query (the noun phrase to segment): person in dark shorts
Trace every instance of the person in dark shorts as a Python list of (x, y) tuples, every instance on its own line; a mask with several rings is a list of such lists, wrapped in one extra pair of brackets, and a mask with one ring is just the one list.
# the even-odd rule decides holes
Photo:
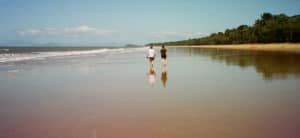
[(166, 60), (167, 56), (167, 51), (164, 45), (162, 45), (162, 47), (160, 51), (161, 55), (161, 58)]
[(160, 51), (161, 57), (162, 69), (162, 73), (166, 73), (166, 69), (167, 55), (167, 50), (163, 44), (162, 47)]

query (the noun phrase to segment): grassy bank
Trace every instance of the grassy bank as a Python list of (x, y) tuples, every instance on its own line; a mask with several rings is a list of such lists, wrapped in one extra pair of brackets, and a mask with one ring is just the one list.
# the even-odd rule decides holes
[(167, 46), (169, 47), (173, 47), (180, 48), (178, 47), (185, 48), (210, 48), (225, 49), (229, 49), (246, 50), (253, 50), (270, 51), (277, 51), (288, 52), (299, 53), (300, 55), (300, 43), (278, 43), (274, 44), (249, 44), (231, 45), (190, 45), (172, 46)]

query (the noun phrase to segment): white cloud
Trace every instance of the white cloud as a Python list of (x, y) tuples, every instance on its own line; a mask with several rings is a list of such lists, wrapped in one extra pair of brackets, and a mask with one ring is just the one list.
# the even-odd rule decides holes
[(20, 30), (16, 31), (16, 34), (22, 36), (32, 36), (49, 35), (62, 35), (66, 36), (70, 35), (71, 36), (84, 34), (99, 35), (105, 35), (117, 32), (113, 30), (104, 29), (100, 29), (93, 27), (91, 27), (86, 25), (82, 25), (80, 26), (74, 27), (56, 28), (50, 28), (34, 29)]
[(37, 36), (41, 35), (52, 34), (56, 33), (56, 30), (52, 28), (53, 29), (47, 28), (43, 29), (34, 29), (20, 30), (16, 31), (17, 35), (24, 36)]
[(43, 33), (43, 31), (38, 29), (28, 29), (30, 30), (25, 30), (17, 31), (17, 34), (20, 35), (24, 36), (25, 35), (29, 35), (27, 34), (32, 35), (37, 35)]
[(23, 31), (16, 31), (16, 34), (22, 36), (26, 35), (25, 34), (25, 32)]
[(96, 34), (101, 35), (107, 34), (116, 33), (118, 31), (110, 30), (98, 30), (97, 29)]
[(81, 26), (69, 28), (65, 28), (64, 31), (64, 32), (69, 33), (84, 33), (91, 32), (95, 32), (98, 30), (96, 28), (90, 27), (86, 25), (83, 25)]

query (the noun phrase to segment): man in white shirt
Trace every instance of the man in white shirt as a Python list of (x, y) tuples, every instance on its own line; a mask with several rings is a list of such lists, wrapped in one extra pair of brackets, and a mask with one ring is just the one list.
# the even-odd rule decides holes
[(154, 70), (154, 64), (155, 54), (155, 50), (154, 50), (152, 45), (151, 45), (148, 51), (148, 56), (150, 63), (150, 70)]

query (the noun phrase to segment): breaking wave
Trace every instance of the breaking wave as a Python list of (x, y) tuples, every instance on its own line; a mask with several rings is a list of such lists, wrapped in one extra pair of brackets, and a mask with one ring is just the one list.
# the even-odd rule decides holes
[[(51, 51), (47, 52), (39, 52), (19, 53), (6, 53), (0, 54), (0, 63), (15, 62), (19, 61), (34, 60), (42, 60), (47, 58), (58, 57), (71, 56), (90, 55), (95, 54), (93, 55), (102, 54), (116, 54), (132, 52), (145, 50), (145, 48), (101, 48), (103, 49), (84, 50), (63, 51), (54, 51), (56, 52)], [(2, 51), (7, 52), (10, 50), (8, 49), (0, 49)]]

